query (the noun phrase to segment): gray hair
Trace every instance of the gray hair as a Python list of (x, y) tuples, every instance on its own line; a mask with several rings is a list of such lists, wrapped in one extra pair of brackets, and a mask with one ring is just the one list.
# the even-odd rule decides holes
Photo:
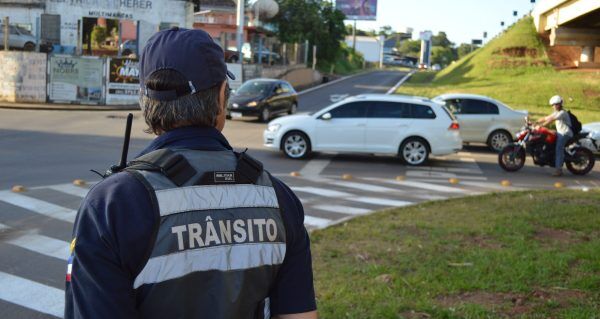
[[(140, 94), (140, 106), (146, 123), (149, 127), (144, 131), (158, 135), (176, 128), (186, 126), (215, 126), (217, 118), (221, 111), (219, 100), (221, 82), (213, 87), (191, 94), (183, 96), (171, 101), (159, 101)], [(147, 87), (156, 90), (170, 90), (189, 85), (185, 78), (177, 71), (164, 69), (157, 71), (151, 74), (145, 82)], [(226, 90), (225, 99), (225, 103), (227, 103), (228, 97), (229, 90)]]

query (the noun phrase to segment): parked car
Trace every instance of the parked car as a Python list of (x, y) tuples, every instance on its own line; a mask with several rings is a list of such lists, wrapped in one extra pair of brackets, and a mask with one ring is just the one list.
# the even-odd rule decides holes
[(296, 112), (298, 103), (297, 94), (292, 85), (285, 81), (274, 79), (254, 79), (246, 82), (241, 86), (230, 99), (228, 106), (228, 118), (239, 118), (247, 116), (257, 116), (261, 122), (267, 122), (273, 115), (281, 113), (292, 114)]
[(528, 111), (516, 111), (501, 102), (485, 96), (469, 94), (444, 94), (434, 98), (433, 101), (445, 105), (454, 115), (457, 119), (461, 127), (460, 132), (462, 139), (465, 143), (486, 143), (490, 149), (496, 152), (500, 152), (504, 147), (512, 143), (516, 133), (521, 129), (524, 117), (528, 115)]
[(581, 134), (587, 137), (579, 139), (579, 143), (583, 146), (589, 149), (594, 153), (600, 153), (600, 122), (595, 122), (593, 123), (589, 123), (582, 126)]
[(137, 53), (137, 40), (124, 40), (119, 46), (119, 55), (126, 56), (127, 56), (133, 53)]
[[(255, 50), (253, 54), (253, 60), (259, 63), (271, 64), (272, 65), (280, 61), (282, 57), (278, 54), (270, 51), (266, 49), (264, 49), (261, 51)], [(260, 59), (261, 61), (258, 60)]]
[[(28, 30), (24, 28), (13, 25), (9, 25), (9, 48), (22, 50), (27, 51), (34, 51), (36, 47), (36, 37)], [(0, 48), (4, 49), (4, 25), (0, 25)], [(40, 50), (45, 52), (47, 51), (51, 51), (51, 46), (45, 43), (41, 43)]]
[(263, 135), (264, 145), (270, 148), (280, 150), (289, 158), (298, 159), (307, 157), (314, 151), (343, 152), (374, 154), (382, 154), (398, 156), (408, 165), (421, 165), (427, 162), (430, 155), (445, 155), (455, 153), (463, 147), (459, 132), (459, 124), (445, 106), (437, 104), (425, 98), (395, 95), (371, 94), (347, 98), (331, 105), (315, 113), (287, 116), (271, 121)]

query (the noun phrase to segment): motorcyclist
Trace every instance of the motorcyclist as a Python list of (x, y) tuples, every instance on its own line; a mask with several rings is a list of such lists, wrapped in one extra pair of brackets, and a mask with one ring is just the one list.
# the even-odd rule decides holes
[(564, 147), (568, 140), (573, 137), (573, 132), (571, 128), (572, 124), (568, 112), (563, 109), (563, 100), (561, 96), (555, 95), (549, 100), (549, 104), (553, 107), (554, 111), (553, 113), (536, 121), (536, 123), (542, 126), (546, 126), (555, 121), (557, 141), (556, 139), (555, 164), (555, 170), (552, 176), (560, 176), (563, 174), (562, 169), (564, 162)]

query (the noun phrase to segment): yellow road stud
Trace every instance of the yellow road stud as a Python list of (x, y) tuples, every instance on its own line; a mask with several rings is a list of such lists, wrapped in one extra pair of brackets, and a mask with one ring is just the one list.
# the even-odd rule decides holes
[(501, 186), (506, 187), (508, 187), (512, 185), (510, 181), (508, 180), (503, 180), (500, 182)]
[(459, 183), (459, 180), (456, 178), (450, 178), (449, 181), (449, 183), (455, 185)]
[(75, 179), (73, 182), (74, 185), (78, 186), (82, 186), (86, 185), (86, 182), (84, 180), (80, 179)]
[(556, 182), (555, 184), (554, 182), (554, 187), (557, 188), (563, 188), (566, 186), (561, 182)]
[(289, 174), (294, 177), (298, 177), (302, 174), (298, 173), (300, 172), (294, 171)]
[(396, 177), (396, 181), (403, 181), (407, 178), (405, 176), (401, 175), (397, 176)]
[(342, 177), (343, 180), (350, 180), (354, 177), (350, 174), (343, 174)]
[(17, 193), (21, 192), (25, 192), (26, 190), (26, 188), (24, 186), (20, 185), (16, 185), (12, 187), (11, 191)]

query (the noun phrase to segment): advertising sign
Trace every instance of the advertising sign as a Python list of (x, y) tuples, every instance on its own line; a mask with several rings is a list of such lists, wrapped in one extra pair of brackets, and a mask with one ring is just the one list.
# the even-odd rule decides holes
[(46, 102), (46, 54), (42, 53), (28, 52), (0, 51), (0, 101), (15, 102)]
[(346, 15), (346, 19), (351, 20), (376, 20), (377, 14), (377, 0), (336, 0), (336, 8)]
[(227, 69), (231, 72), (232, 72), (236, 79), (234, 80), (229, 79), (229, 85), (231, 89), (236, 90), (242, 85), (243, 79), (242, 64), (227, 63)]
[(134, 104), (138, 103), (139, 97), (139, 63), (137, 59), (119, 58), (109, 58), (107, 65), (108, 71), (106, 101), (107, 104)]
[(76, 57), (64, 55), (56, 55), (50, 57), (49, 64), (49, 73), (50, 77), (49, 90), (49, 99), (56, 102), (66, 102), (91, 103), (97, 104), (101, 102), (103, 97), (103, 60), (98, 58), (88, 57)]

